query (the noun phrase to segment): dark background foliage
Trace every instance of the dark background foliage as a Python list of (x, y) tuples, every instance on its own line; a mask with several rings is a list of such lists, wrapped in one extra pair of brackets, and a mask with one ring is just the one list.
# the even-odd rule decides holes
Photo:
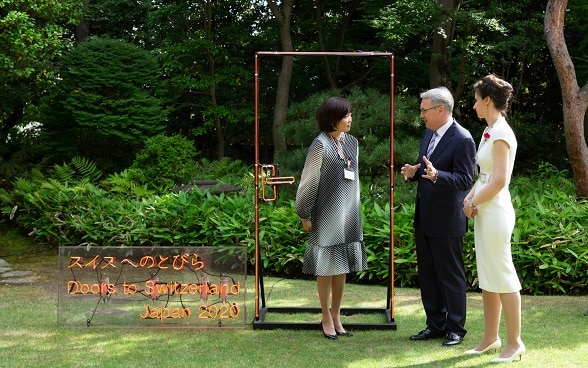
[[(394, 170), (390, 173), (389, 136), (390, 67), (387, 58), (349, 57), (295, 57), (284, 129), (287, 150), (274, 155), (273, 122), (282, 57), (259, 57), (260, 75), (253, 75), (256, 51), (278, 51), (283, 48), (278, 21), (265, 3), (242, 0), (182, 2), (164, 0), (150, 1), (76, 0), (6, 2), (0, 12), (0, 82), (3, 87), (0, 102), (0, 197), (3, 221), (52, 246), (89, 244), (110, 245), (244, 245), (252, 252), (254, 150), (259, 147), (260, 163), (278, 163), (282, 174), (299, 177), (308, 145), (318, 132), (313, 117), (318, 105), (329, 94), (349, 97), (355, 108), (352, 133), (360, 139), (363, 213), (371, 268), (353, 278), (354, 282), (383, 282), (388, 275), (390, 205), (394, 215), (395, 283), (402, 286), (417, 286), (412, 224), (414, 191), (398, 177), (398, 167), (415, 159), (423, 126), (418, 116), (419, 93), (430, 87), (432, 54), (433, 39), (439, 36), (438, 21), (446, 15), (439, 2), (428, 0), (366, 1), (296, 0), (289, 29), (295, 51), (385, 51), (394, 52)], [(456, 99), (455, 118), (477, 138), (485, 125), (472, 112), (472, 83), (491, 72), (511, 81), (516, 91), (508, 118), (517, 135), (519, 146), (512, 188), (517, 216), (512, 252), (527, 294), (586, 293), (586, 203), (575, 200), (563, 134), (561, 89), (542, 33), (546, 1), (524, 0), (515, 2), (462, 0), (457, 14), (455, 32), (448, 50), (447, 75)], [(261, 239), (264, 267), (276, 275), (299, 276), (305, 238), (292, 206), (296, 185), (280, 187), (279, 201), (261, 206)], [(574, 61), (580, 86), (588, 81), (587, 28), (588, 4), (570, 1), (565, 30), (567, 46)], [(242, 187), (241, 193), (215, 195), (198, 191), (171, 193), (170, 188), (205, 178)], [(259, 142), (254, 135), (254, 78), (259, 77)], [(469, 283), (476, 285), (471, 232), (466, 236)], [(394, 196), (390, 199), (390, 175), (395, 179)]]
[[(0, 171), (4, 180), (15, 177), (16, 167), (66, 162), (78, 154), (94, 161), (107, 173), (126, 170), (147, 139), (160, 133), (182, 135), (193, 141), (202, 158), (213, 160), (228, 157), (253, 164), (255, 143), (253, 126), (254, 104), (253, 64), (255, 52), (282, 49), (278, 25), (265, 3), (240, 0), (189, 3), (133, 1), (89, 0), (81, 8), (79, 0), (60, 0), (61, 12), (44, 10), (45, 3), (37, 5), (27, 2), (7, 4), (4, 14), (18, 14), (20, 21), (5, 17), (32, 42), (23, 45), (13, 32), (2, 32), (6, 65), (0, 80), (4, 85), (0, 123), (5, 143), (0, 148)], [(472, 111), (472, 83), (489, 73), (496, 73), (512, 83), (516, 91), (509, 117), (522, 144), (517, 161), (517, 171), (533, 170), (539, 162), (548, 162), (563, 170), (569, 169), (563, 133), (560, 87), (542, 31), (546, 0), (509, 2), (494, 0), (484, 3), (464, 0), (455, 16), (456, 29), (449, 51), (448, 76), (457, 101), (455, 115), (475, 136), (484, 128)], [(394, 53), (394, 94), (414, 108), (405, 111), (417, 120), (418, 93), (430, 87), (431, 44), (439, 21), (444, 15), (439, 3), (430, 0), (322, 1), (301, 0), (294, 3), (290, 31), (295, 51), (389, 51)], [(295, 57), (288, 105), (304, 103), (310, 96), (336, 90), (347, 95), (352, 88), (390, 94), (389, 66), (385, 58)], [(275, 162), (272, 134), (272, 124), (281, 57), (260, 58), (259, 112), (261, 127), (259, 146), (261, 162)], [(579, 85), (587, 82), (585, 21), (588, 6), (572, 2), (566, 20), (566, 42), (577, 68)], [(418, 129), (404, 131), (402, 110), (397, 110), (400, 122), (396, 130), (397, 144), (421, 136)], [(64, 37), (41, 39), (48, 28)], [(384, 130), (373, 135), (382, 145), (388, 135)], [(38, 53), (34, 45), (41, 45), (49, 55)]]

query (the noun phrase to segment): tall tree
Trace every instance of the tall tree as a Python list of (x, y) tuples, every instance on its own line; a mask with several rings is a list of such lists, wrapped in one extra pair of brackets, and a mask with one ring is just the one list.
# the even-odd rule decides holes
[[(274, 157), (279, 152), (285, 151), (287, 147), (282, 131), (286, 118), (286, 111), (288, 106), (290, 85), (292, 77), (293, 65), (293, 56), (283, 56), (281, 69), (278, 82), (272, 129), (273, 133)], [(273, 0), (267, 0), (268, 5), (274, 16), (279, 26), (280, 32), (281, 48), (283, 52), (293, 52), (291, 32), (291, 18), (294, 0), (283, 0), (281, 10)]]
[[(350, 28), (352, 23), (351, 21), (360, 1), (356, 0), (350, 1), (349, 7), (343, 7), (341, 3), (337, 2), (335, 5), (336, 8), (340, 8), (342, 12), (347, 11), (341, 16), (340, 27), (341, 31), (335, 49), (327, 49), (325, 45), (325, 39), (323, 29), (323, 21), (325, 17), (325, 12), (334, 13), (330, 8), (324, 9), (322, 4), (323, 0), (316, 0), (316, 24), (318, 44), (321, 52), (330, 51), (349, 51), (344, 48), (345, 42), (345, 37)], [(335, 60), (334, 65), (331, 64), (330, 60), (327, 56), (322, 57), (325, 67), (325, 72), (329, 85), (331, 89), (337, 89), (338, 85), (335, 76), (337, 73), (341, 57), (336, 57)]]
[(164, 69), (164, 75), (170, 86), (170, 98), (173, 110), (170, 116), (170, 133), (179, 133), (194, 139), (196, 145), (204, 156), (219, 159), (225, 156), (225, 151), (232, 142), (226, 139), (226, 131), (235, 125), (239, 126), (238, 130), (243, 131), (243, 124), (252, 121), (250, 100), (245, 100), (245, 95), (250, 98), (253, 89), (248, 90), (250, 75), (251, 61), (246, 59), (245, 53), (251, 40), (254, 9), (250, 1), (242, 0), (220, 1), (202, 0), (191, 2), (180, 2), (172, 0), (158, 1), (148, 18), (148, 24), (145, 28), (147, 45), (158, 54)]
[(442, 85), (452, 90), (452, 84), (450, 63), (451, 59), (451, 51), (450, 44), (454, 39), (454, 33), (457, 20), (457, 16), (460, 6), (461, 0), (440, 0), (442, 8), (442, 13), (439, 26), (433, 37), (431, 59), (429, 69), (430, 87), (436, 87)]
[(32, 143), (35, 139), (38, 125), (32, 117), (41, 95), (51, 88), (58, 76), (55, 71), (59, 55), (72, 46), (71, 33), (68, 28), (73, 26), (79, 17), (82, 0), (2, 0), (0, 4), (0, 156), (0, 186), (11, 182), (13, 177), (22, 175), (30, 167), (38, 163), (42, 158), (36, 148)]
[(588, 83), (580, 89), (576, 76), (575, 68), (568, 50), (564, 34), (564, 26), (568, 0), (549, 0), (546, 8), (544, 26), (544, 30), (548, 45), (560, 82), (563, 101), (563, 116), (566, 145), (573, 172), (577, 197), (588, 198), (588, 150), (584, 136), (584, 118), (588, 105)]

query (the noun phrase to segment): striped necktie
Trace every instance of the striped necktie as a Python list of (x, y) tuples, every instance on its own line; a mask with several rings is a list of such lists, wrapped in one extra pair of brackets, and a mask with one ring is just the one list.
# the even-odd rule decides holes
[(435, 147), (438, 134), (436, 131), (433, 135), (428, 146), (427, 153), (427, 158), (431, 158), (430, 157)]

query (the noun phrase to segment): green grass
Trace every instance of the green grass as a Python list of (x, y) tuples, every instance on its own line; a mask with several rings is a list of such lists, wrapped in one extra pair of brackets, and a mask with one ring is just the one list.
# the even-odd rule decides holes
[[(31, 246), (24, 246), (3, 229), (0, 235), (0, 254), (14, 269), (34, 271), (39, 280), (33, 285), (0, 285), (0, 367), (231, 367), (342, 367), (353, 368), (376, 367), (473, 367), (496, 366), (489, 362), (497, 353), (474, 357), (462, 355), (463, 351), (474, 347), (482, 335), (482, 306), (480, 293), (468, 294), (468, 333), (463, 344), (456, 347), (443, 347), (440, 340), (413, 342), (407, 338), (424, 327), (424, 317), (418, 289), (395, 289), (395, 318), (397, 330), (375, 331), (353, 331), (354, 336), (331, 341), (323, 338), (319, 330), (254, 330), (250, 322), (254, 312), (254, 277), (248, 277), (247, 312), (247, 327), (235, 329), (168, 328), (162, 329), (141, 328), (57, 327), (57, 250), (26, 252)], [(528, 350), (514, 367), (588, 367), (588, 317), (582, 315), (588, 304), (588, 298), (559, 296), (523, 296), (523, 338)], [(264, 282), (268, 307), (287, 306), (316, 306), (317, 299), (314, 281), (288, 280), (265, 277)], [(386, 290), (383, 286), (349, 285), (346, 291), (345, 307), (385, 308)], [(319, 321), (319, 316), (305, 313), (288, 316), (270, 312), (268, 321)], [(505, 330), (503, 325), (500, 336), (504, 339)]]

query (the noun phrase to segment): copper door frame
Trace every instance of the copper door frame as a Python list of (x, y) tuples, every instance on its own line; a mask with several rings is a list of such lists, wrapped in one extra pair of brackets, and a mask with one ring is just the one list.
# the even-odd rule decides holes
[[(262, 267), (259, 240), (259, 205), (260, 199), (259, 192), (260, 174), (262, 185), (269, 185), (273, 187), (274, 198), (265, 198), (265, 191), (263, 201), (270, 201), (275, 199), (277, 194), (277, 184), (292, 184), (295, 180), (290, 177), (284, 178), (279, 176), (273, 165), (259, 164), (259, 117), (258, 113), (259, 95), (259, 56), (334, 56), (357, 57), (386, 57), (390, 59), (390, 140), (389, 175), (390, 183), (389, 190), (391, 205), (390, 203), (389, 268), (387, 287), (386, 309), (370, 308), (342, 308), (341, 312), (344, 316), (359, 313), (383, 313), (387, 322), (378, 324), (366, 323), (345, 323), (346, 327), (353, 329), (396, 329), (394, 306), (394, 241), (393, 237), (394, 211), (394, 199), (393, 195), (394, 185), (393, 165), (394, 139), (394, 58), (392, 53), (386, 52), (292, 52), (260, 51), (255, 54), (255, 140), (255, 256), (255, 316), (253, 323), (253, 329), (320, 329), (319, 323), (292, 322), (266, 322), (265, 317), (268, 312), (285, 313), (307, 312), (320, 313), (320, 308), (294, 307), (276, 307), (270, 308), (266, 307), (266, 303), (263, 284)], [(269, 170), (269, 176), (266, 175), (266, 170)]]

